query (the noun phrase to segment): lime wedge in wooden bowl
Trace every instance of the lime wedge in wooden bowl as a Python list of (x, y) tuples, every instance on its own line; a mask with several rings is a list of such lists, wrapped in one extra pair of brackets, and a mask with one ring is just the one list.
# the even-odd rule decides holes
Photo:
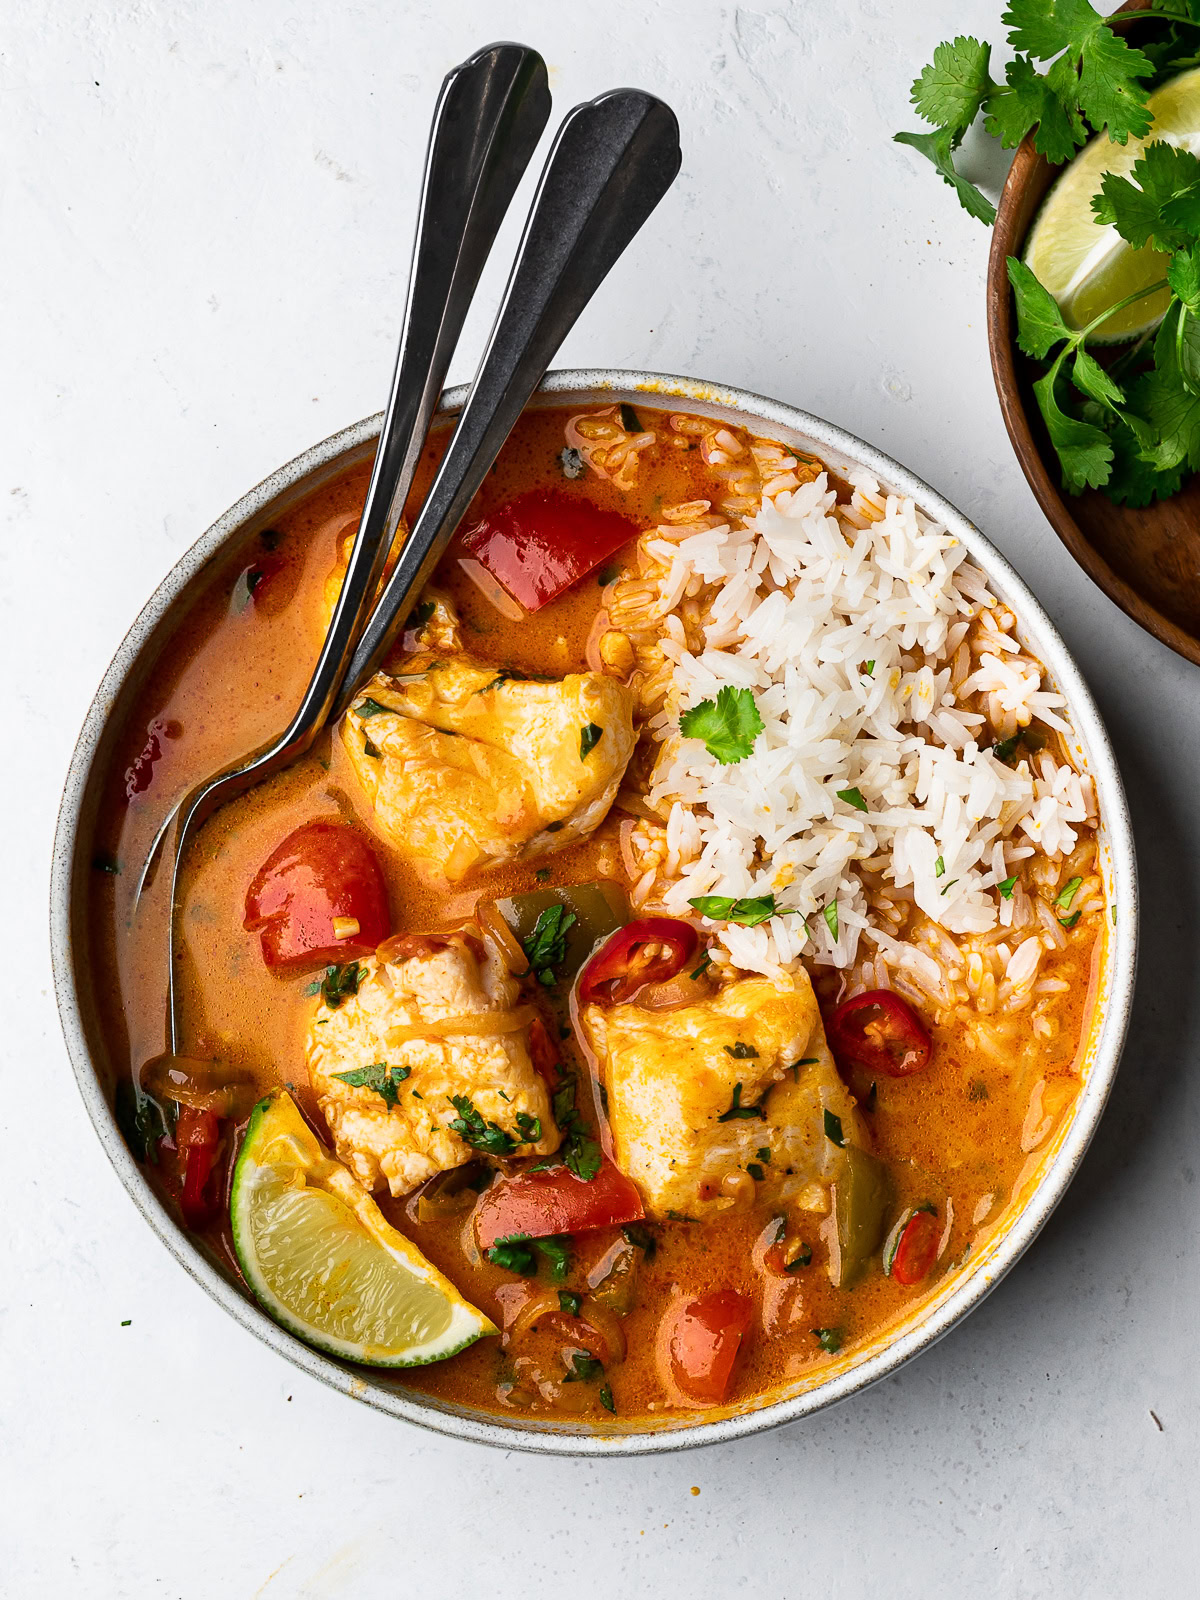
[[(1135, 250), (1110, 226), (1097, 223), (1090, 206), (1107, 172), (1128, 176), (1147, 143), (1165, 141), (1200, 155), (1200, 67), (1167, 81), (1147, 102), (1155, 122), (1145, 139), (1130, 138), (1124, 146), (1111, 142), (1102, 132), (1073, 159), (1048, 193), (1027, 237), (1024, 259), (1058, 303), (1066, 322), (1075, 329), (1084, 326), (1109, 306), (1164, 277), (1167, 257), (1149, 246)], [(1170, 293), (1166, 288), (1117, 312), (1090, 336), (1098, 342), (1129, 341), (1156, 325), (1166, 309)]]

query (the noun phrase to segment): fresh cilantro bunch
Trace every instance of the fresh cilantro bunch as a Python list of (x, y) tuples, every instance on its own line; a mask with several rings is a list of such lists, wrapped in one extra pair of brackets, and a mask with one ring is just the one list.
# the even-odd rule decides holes
[[(1017, 307), (1019, 345), (1027, 355), (1050, 363), (1033, 388), (1069, 492), (1101, 487), (1113, 499), (1137, 508), (1177, 492), (1187, 471), (1200, 468), (1200, 163), (1189, 151), (1161, 143), (1150, 143), (1127, 178), (1108, 173), (1091, 205), (1098, 221), (1111, 225), (1134, 249), (1150, 245), (1163, 253), (1165, 277), (1115, 304), (1082, 329), (1069, 329), (1052, 297), (1026, 264), (1011, 256), (1006, 263)], [(1088, 337), (1114, 312), (1167, 286), (1172, 293), (1154, 338), (1150, 365), (1145, 344), (1140, 342), (1106, 368), (1085, 349)]]
[(990, 74), (990, 44), (965, 36), (940, 44), (912, 87), (912, 103), (934, 132), (895, 134), (896, 141), (917, 149), (929, 159), (969, 213), (990, 225), (995, 219), (995, 205), (955, 169), (953, 156), (968, 129), (982, 113), (987, 132), (1012, 149), (1032, 130), (1035, 148), (1055, 165), (1069, 160), (1094, 132), (1106, 130), (1111, 141), (1124, 145), (1130, 136), (1145, 137), (1153, 121), (1145, 103), (1154, 79), (1196, 64), (1200, 0), (1155, 0), (1145, 16), (1155, 27), (1144, 48), (1133, 48), (1087, 0), (1010, 0), (1001, 20), (1008, 28), (1008, 43), (1017, 53), (1005, 68), (1004, 82), (997, 82)]

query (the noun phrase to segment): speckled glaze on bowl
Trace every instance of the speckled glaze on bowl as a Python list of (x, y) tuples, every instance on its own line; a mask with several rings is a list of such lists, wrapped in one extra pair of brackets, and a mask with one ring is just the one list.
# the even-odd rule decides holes
[[(56, 993), (68, 1049), (84, 1102), (103, 1146), (138, 1210), (185, 1269), (244, 1327), (305, 1372), (394, 1416), (461, 1439), (540, 1453), (619, 1457), (723, 1442), (786, 1424), (846, 1398), (920, 1354), (976, 1307), (1031, 1243), (1072, 1180), (1096, 1127), (1118, 1067), (1129, 1018), (1136, 964), (1137, 924), (1136, 863), (1124, 792), (1108, 739), (1089, 689), (1050, 620), (1009, 564), (954, 507), (904, 468), (840, 428), (792, 407), (746, 392), (678, 377), (613, 370), (576, 370), (547, 375), (535, 404), (585, 406), (623, 401), (670, 405), (736, 422), (760, 421), (764, 433), (817, 454), (837, 470), (865, 467), (887, 488), (908, 496), (961, 539), (997, 594), (1015, 610), (1020, 634), (1067, 700), (1078, 756), (1095, 780), (1101, 808), (1101, 859), (1110, 901), (1120, 908), (1100, 974), (1096, 1018), (1085, 1056), (1084, 1083), (1071, 1114), (1044, 1153), (1040, 1175), (1024, 1199), (981, 1247), (975, 1260), (907, 1319), (797, 1385), (703, 1421), (690, 1413), (602, 1434), (552, 1419), (497, 1417), (406, 1390), (398, 1379), (371, 1369), (349, 1366), (310, 1348), (266, 1316), (219, 1259), (200, 1249), (166, 1209), (122, 1140), (104, 1084), (105, 1056), (90, 996), (85, 920), (96, 795), (124, 709), (172, 631), (177, 600), (203, 584), (205, 570), (218, 554), (254, 533), (322, 483), (372, 454), (381, 418), (371, 417), (310, 448), (256, 487), (221, 517), (177, 563), (142, 611), (118, 650), (91, 705), (71, 762), (57, 826), (51, 888), (51, 930)], [(463, 387), (443, 396), (441, 415), (454, 415), (466, 397)]]

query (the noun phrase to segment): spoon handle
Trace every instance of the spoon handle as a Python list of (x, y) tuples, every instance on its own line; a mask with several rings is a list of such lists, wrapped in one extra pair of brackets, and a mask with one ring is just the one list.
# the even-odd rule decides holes
[(551, 105), (545, 63), (535, 51), (514, 43), (497, 43), (478, 52), (446, 76), (435, 110), (426, 161), (406, 308), (392, 386), (360, 524), (326, 640), (306, 693), (282, 742), (290, 756), (307, 743), (326, 721), (377, 588), (479, 276), (502, 220), (548, 120)]
[(498, 43), (477, 52), (444, 79), (431, 126), (404, 320), (390, 396), (361, 519), (342, 587), (318, 661), (293, 719), (282, 735), (195, 789), (165, 819), (152, 844), (138, 884), (138, 899), (150, 880), (171, 826), (180, 818), (177, 853), (190, 833), (227, 800), (249, 789), (305, 752), (327, 721), (374, 595), (467, 311), (497, 231), (549, 117), (550, 103), (545, 64), (538, 53), (516, 43)]
[(616, 90), (574, 109), (566, 118), (551, 151), (484, 356), (443, 461), (387, 585), (354, 652), (334, 714), (340, 715), (366, 680), (376, 671), (518, 418), (580, 312), (673, 182), (681, 163), (678, 122), (668, 105), (639, 90)]

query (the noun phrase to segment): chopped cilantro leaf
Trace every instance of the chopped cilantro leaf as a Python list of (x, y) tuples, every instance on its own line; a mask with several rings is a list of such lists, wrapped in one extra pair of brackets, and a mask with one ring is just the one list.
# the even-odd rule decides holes
[(516, 1125), (523, 1141), (527, 1143), (536, 1143), (542, 1138), (540, 1118), (524, 1112), (517, 1112), (515, 1119)]
[(868, 805), (860, 790), (856, 786), (835, 792), (837, 797), (858, 810), (864, 812), (868, 812)]
[(757, 1162), (747, 1163), (746, 1170), (755, 1182), (762, 1182), (765, 1176), (764, 1169), (762, 1165)]
[(355, 714), (363, 720), (381, 714), (395, 714), (392, 709), (382, 704), (373, 698), (368, 696), (354, 706)]
[(710, 754), (721, 764), (734, 764), (749, 756), (756, 738), (763, 731), (764, 726), (753, 692), (747, 688), (736, 688), (726, 685), (719, 692), (715, 701), (706, 699), (682, 714), (679, 724), (681, 733), (686, 737), (701, 739)]
[(840, 1148), (845, 1146), (845, 1139), (841, 1119), (826, 1107), (823, 1111), (823, 1125), (825, 1136), (833, 1143)]
[(759, 1161), (769, 1163), (771, 1158), (771, 1152), (769, 1147), (759, 1147), (756, 1151), (756, 1156)]
[(600, 1389), (598, 1395), (599, 1401), (606, 1410), (615, 1415), (616, 1408), (610, 1385), (606, 1383)]
[(629, 1244), (643, 1251), (647, 1262), (653, 1261), (656, 1251), (658, 1242), (649, 1227), (639, 1223), (629, 1223), (622, 1226), (622, 1233)]
[(811, 1332), (825, 1352), (831, 1354), (837, 1353), (841, 1348), (843, 1337), (842, 1330), (837, 1328), (812, 1328)]
[(754, 927), (776, 915), (798, 914), (792, 911), (776, 907), (774, 893), (761, 896), (736, 899), (732, 897), (711, 895), (692, 898), (688, 903), (710, 920), (727, 920), (742, 926)]
[(1082, 886), (1083, 880), (1081, 876), (1076, 876), (1069, 880), (1063, 887), (1054, 900), (1055, 907), (1063, 911), (1068, 911), (1079, 890)]
[(997, 887), (1002, 897), (1006, 899), (1011, 898), (1018, 882), (1018, 875), (1015, 874), (1000, 882)]
[(554, 968), (564, 961), (566, 953), (566, 935), (578, 918), (560, 902), (540, 912), (532, 934), (522, 943), (532, 971), (543, 985), (550, 987), (556, 982)]
[(725, 1051), (732, 1057), (739, 1060), (759, 1057), (758, 1049), (740, 1040), (733, 1044), (724, 1046)]
[(466, 1144), (482, 1153), (501, 1157), (511, 1155), (516, 1148), (516, 1143), (509, 1134), (492, 1123), (485, 1121), (468, 1096), (452, 1096), (448, 1098), (459, 1115), (447, 1124)]
[(333, 1073), (333, 1077), (352, 1087), (368, 1088), (380, 1095), (389, 1111), (398, 1103), (399, 1087), (411, 1074), (411, 1068), (390, 1066), (381, 1061), (368, 1066), (343, 1073)]
[(534, 1249), (544, 1255), (550, 1263), (552, 1280), (565, 1281), (570, 1269), (570, 1241), (566, 1235), (554, 1235), (532, 1241)]
[(838, 906), (836, 900), (825, 906), (822, 914), (832, 938), (836, 942), (838, 938)]
[(321, 994), (324, 1004), (331, 1010), (338, 1009), (346, 998), (357, 994), (363, 975), (361, 962), (354, 961), (344, 965), (329, 965), (321, 978), (313, 980), (304, 990), (305, 995)]
[(128, 1078), (122, 1078), (117, 1085), (114, 1103), (114, 1113), (119, 1127), (132, 1154), (140, 1161), (157, 1165), (159, 1141), (168, 1133), (163, 1109), (155, 1099), (144, 1092)]
[(369, 737), (364, 734), (363, 745), (365, 755), (370, 758), (376, 760), (381, 759), (381, 750)]
[(706, 951), (702, 955), (699, 964), (690, 974), (690, 978), (694, 981), (698, 980), (712, 963), (712, 958), (710, 952)]
[(593, 723), (589, 723), (581, 728), (580, 741), (580, 759), (584, 761), (600, 741), (604, 731), (602, 727)]
[(512, 1235), (497, 1241), (495, 1245), (486, 1251), (487, 1259), (497, 1266), (523, 1276), (533, 1276), (536, 1272), (536, 1262), (531, 1247), (525, 1242), (527, 1235)]
[(943, 856), (939, 855), (936, 859), (934, 864), (935, 878), (941, 878), (945, 872), (945, 865)]
[(603, 1377), (604, 1371), (603, 1362), (586, 1352), (572, 1351), (570, 1355), (570, 1368), (562, 1382), (591, 1382)]
[(759, 1119), (766, 1121), (766, 1113), (760, 1105), (742, 1105), (743, 1084), (740, 1082), (734, 1085), (731, 1104), (727, 1110), (719, 1115), (717, 1120), (722, 1123), (737, 1120)]
[(558, 1300), (561, 1311), (566, 1315), (577, 1318), (579, 1317), (582, 1303), (580, 1295), (572, 1291), (559, 1289), (558, 1294)]

